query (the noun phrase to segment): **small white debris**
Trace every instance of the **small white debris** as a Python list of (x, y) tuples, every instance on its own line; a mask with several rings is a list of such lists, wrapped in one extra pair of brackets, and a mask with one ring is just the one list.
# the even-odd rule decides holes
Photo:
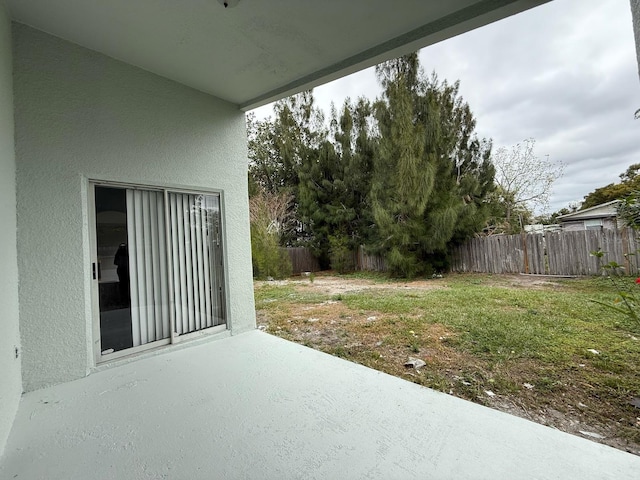
[(530, 390), (534, 388), (534, 385), (529, 383), (525, 383), (522, 385), (526, 388)]
[(634, 336), (630, 336), (631, 340), (636, 341), (638, 340), (638, 338)]
[(490, 397), (494, 397), (496, 394), (490, 390), (485, 390), (485, 394)]
[(606, 437), (600, 434), (594, 432), (580, 431), (578, 432), (586, 436), (597, 439), (602, 439), (606, 438)]
[(383, 342), (381, 341), (377, 341), (375, 345), (379, 347), (380, 346), (382, 346)]
[(586, 405), (581, 402), (579, 402), (578, 405), (579, 408), (588, 408), (587, 405)]
[(309, 317), (308, 322), (312, 322), (311, 323), (319, 321), (319, 318), (310, 318)]
[(267, 330), (267, 326), (265, 325), (260, 325), (259, 324), (258, 329), (262, 331), (266, 331)]
[(453, 379), (462, 383), (462, 384), (466, 386), (470, 386), (472, 384), (461, 377), (456, 375), (452, 378), (455, 378)]
[(267, 279), (267, 281), (272, 282), (275, 280), (274, 277), (268, 276)]
[(587, 351), (595, 355), (600, 355), (600, 352), (598, 350), (592, 349), (588, 349)]
[(418, 369), (426, 365), (427, 364), (423, 360), (411, 357), (410, 356), (408, 360), (404, 365), (405, 367), (409, 367), (411, 368)]
[(586, 365), (587, 364), (580, 364), (577, 366), (584, 368)]
[(366, 319), (368, 321), (374, 321), (378, 318), (375, 316), (371, 316)]
[(305, 271), (307, 272), (302, 272), (303, 277), (304, 276), (308, 276), (306, 277), (310, 276), (310, 273), (312, 272)]

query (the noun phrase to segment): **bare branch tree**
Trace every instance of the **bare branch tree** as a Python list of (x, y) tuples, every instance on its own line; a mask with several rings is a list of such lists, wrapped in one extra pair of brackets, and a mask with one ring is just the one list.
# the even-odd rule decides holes
[(281, 248), (283, 235), (294, 216), (291, 206), (293, 196), (285, 192), (275, 193), (269, 192), (264, 189), (261, 189), (249, 199), (252, 257), (252, 262), (254, 277), (259, 278), (283, 278), (291, 274), (291, 262), (285, 249)]
[(531, 211), (537, 207), (544, 211), (548, 206), (550, 193), (554, 182), (564, 174), (564, 164), (552, 162), (547, 154), (543, 160), (535, 155), (535, 140), (530, 138), (509, 148), (501, 147), (492, 155), (492, 161), (496, 169), (495, 180), (498, 189), (499, 201), (504, 205), (506, 222), (510, 223), (513, 214), (524, 210)]
[(279, 239), (289, 225), (293, 220), (295, 216), (291, 206), (294, 196), (286, 192), (272, 193), (262, 189), (249, 199), (250, 220), (252, 227), (269, 234), (275, 234)]

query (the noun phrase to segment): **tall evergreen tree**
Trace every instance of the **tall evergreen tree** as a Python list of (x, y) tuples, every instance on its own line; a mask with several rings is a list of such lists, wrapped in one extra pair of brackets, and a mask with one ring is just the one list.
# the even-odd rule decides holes
[(286, 187), (284, 170), (276, 152), (274, 142), (274, 124), (270, 117), (263, 120), (257, 120), (254, 113), (248, 113), (247, 118), (248, 152), (249, 156), (249, 196), (252, 196), (260, 191), (276, 194)]
[(346, 189), (348, 193), (347, 203), (354, 211), (354, 217), (350, 225), (351, 247), (355, 248), (370, 241), (373, 231), (372, 227), (374, 222), (371, 206), (370, 195), (374, 158), (377, 145), (377, 138), (374, 134), (372, 123), (372, 106), (368, 100), (361, 98), (354, 104), (346, 102), (341, 123), (343, 135), (335, 139), (341, 142), (343, 153), (349, 145), (352, 151), (345, 157), (344, 164)]
[(351, 268), (351, 254), (366, 236), (365, 230), (370, 226), (370, 216), (366, 214), (370, 179), (372, 152), (367, 120), (370, 110), (367, 100), (360, 100), (355, 106), (347, 99), (339, 116), (333, 107), (330, 122), (331, 136), (318, 147), (316, 155), (310, 155), (303, 161), (299, 173), (299, 206), (303, 221), (308, 224), (312, 233), (310, 244), (324, 265), (340, 270), (347, 270)]
[(326, 132), (324, 128), (324, 121), (322, 112), (314, 105), (313, 91), (307, 91), (291, 96), (274, 104), (275, 120), (273, 130), (273, 146), (283, 173), (283, 182), (297, 200), (297, 188), (299, 183), (298, 174), (300, 168), (304, 161), (316, 151), (326, 138)]
[(435, 75), (426, 80), (420, 69), (416, 53), (378, 65), (375, 71), (384, 89), (384, 96), (375, 105), (377, 123), (380, 135), (379, 144), (375, 158), (371, 194), (372, 207), (378, 234), (377, 249), (385, 255), (392, 273), (407, 277), (447, 267), (447, 246), (469, 236), (486, 220), (483, 204), (484, 198), (493, 185), (493, 171), (488, 160), (491, 143), (477, 140), (474, 134), (475, 121), (468, 106), (459, 95), (459, 84), (439, 83)]
[[(306, 91), (274, 103), (275, 118), (258, 121), (253, 115), (248, 116), (247, 124), (249, 144), (249, 181), (250, 193), (261, 190), (267, 193), (276, 195), (284, 192), (291, 197), (290, 207), (294, 216), (299, 206), (299, 173), (303, 164), (318, 155), (321, 144), (327, 140), (322, 111), (315, 107), (312, 91)], [(294, 244), (308, 234), (308, 226), (301, 222), (290, 222), (292, 228), (282, 231), (281, 240), (284, 245)]]
[(413, 54), (380, 65), (375, 69), (385, 94), (372, 105), (366, 100), (346, 101), (339, 112), (332, 108), (328, 130), (324, 125), (322, 114), (314, 107), (311, 91), (277, 102), (275, 119), (261, 122), (250, 121), (250, 183), (254, 190), (276, 193), (284, 191), (293, 197), (291, 204), (298, 214), (298, 230), (283, 239), (287, 244), (304, 237), (325, 262), (337, 269), (348, 269), (352, 251), (362, 244), (385, 256), (393, 274), (409, 276), (445, 268), (448, 248), (482, 229), (489, 215), (487, 197), (494, 187), (494, 170), (489, 158), (492, 143), (475, 138), (475, 121), (469, 107), (460, 96), (458, 83), (439, 82), (435, 74), (426, 79), (421, 71), (417, 55)]

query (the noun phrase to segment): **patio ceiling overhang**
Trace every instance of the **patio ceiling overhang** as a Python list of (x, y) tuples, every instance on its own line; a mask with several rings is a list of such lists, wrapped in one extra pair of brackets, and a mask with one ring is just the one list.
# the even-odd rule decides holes
[(308, 1), (292, 0), (241, 0), (234, 6), (225, 9), (220, 0), (108, 0), (7, 0), (14, 20), (236, 104), (244, 110), (249, 110), (300, 91), (310, 88), (545, 3), (550, 0), (341, 0)]

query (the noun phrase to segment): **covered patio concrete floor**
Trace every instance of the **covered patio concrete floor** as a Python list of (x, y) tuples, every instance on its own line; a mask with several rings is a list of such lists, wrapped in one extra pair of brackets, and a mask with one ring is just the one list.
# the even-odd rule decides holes
[(0, 466), (0, 479), (186, 479), (490, 479), (640, 479), (640, 458), (599, 444), (443, 394), (257, 331), (159, 354), (97, 372), (83, 379), (25, 394)]

